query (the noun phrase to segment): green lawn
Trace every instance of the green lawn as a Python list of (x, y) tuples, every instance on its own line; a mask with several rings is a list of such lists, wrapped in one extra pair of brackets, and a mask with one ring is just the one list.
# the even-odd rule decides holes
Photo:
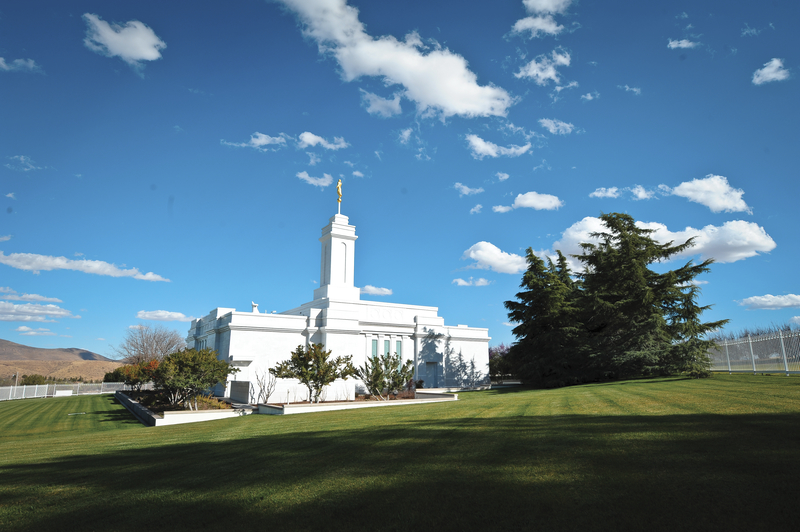
[(450, 530), (663, 530), (710, 529), (770, 531), (796, 529), (800, 476), (800, 377), (724, 376), (704, 380), (658, 379), (581, 386), (555, 390), (497, 390), (459, 394), (459, 402), (277, 417), (257, 416), (171, 427), (147, 428), (139, 424), (108, 396), (10, 401), (0, 403), (0, 530), (316, 530), (346, 529), (356, 531), (427, 529)]

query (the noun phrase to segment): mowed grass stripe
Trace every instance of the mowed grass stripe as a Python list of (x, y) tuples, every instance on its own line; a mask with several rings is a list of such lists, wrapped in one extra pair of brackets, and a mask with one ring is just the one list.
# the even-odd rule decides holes
[[(118, 411), (118, 406), (93, 397), (96, 421), (67, 426), (58, 414), (34, 412), (52, 403), (16, 401), (18, 406), (1, 405), (0, 414), (16, 413), (17, 424), (0, 421), (5, 432), (0, 461), (0, 529), (162, 530), (227, 527), (297, 530), (437, 528), (467, 530), (494, 528), (656, 530), (699, 528), (777, 530), (794, 523), (793, 508), (800, 465), (794, 456), (800, 436), (800, 389), (793, 378), (726, 376), (701, 381), (660, 379), (597, 384), (554, 390), (499, 390), (465, 393), (454, 403), (276, 417), (256, 416), (183, 426), (148, 428), (102, 417)], [(46, 423), (61, 424), (58, 432), (48, 432)], [(18, 416), (23, 409), (29, 414), (27, 426)]]

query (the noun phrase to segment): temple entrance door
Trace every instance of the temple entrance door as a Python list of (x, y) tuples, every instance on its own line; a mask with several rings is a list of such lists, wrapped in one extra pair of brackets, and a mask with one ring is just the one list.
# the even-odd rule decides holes
[(425, 381), (426, 387), (431, 388), (439, 388), (438, 369), (438, 362), (426, 362), (426, 377)]

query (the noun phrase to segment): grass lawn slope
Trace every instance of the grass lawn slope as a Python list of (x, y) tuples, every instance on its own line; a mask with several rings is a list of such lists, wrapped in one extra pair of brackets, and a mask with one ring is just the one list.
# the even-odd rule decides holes
[(222, 421), (155, 428), (140, 426), (108, 396), (0, 402), (0, 530), (269, 530), (517, 530), (794, 530), (800, 487), (800, 378), (720, 375), (706, 380), (655, 379), (580, 386), (554, 390), (496, 390), (461, 394), (455, 403), (284, 416), (252, 416)]

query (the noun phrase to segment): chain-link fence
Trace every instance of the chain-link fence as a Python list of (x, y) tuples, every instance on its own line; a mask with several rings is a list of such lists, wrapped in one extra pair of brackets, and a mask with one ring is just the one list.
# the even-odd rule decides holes
[[(62, 396), (94, 394), (111, 393), (121, 390), (131, 389), (123, 383), (103, 383), (54, 384), (13, 386), (0, 387), (0, 401), (18, 399), (55, 397)], [(142, 388), (149, 389), (153, 385), (149, 383)]]
[(800, 373), (800, 331), (781, 331), (773, 333), (717, 342), (718, 347), (709, 351), (713, 371), (765, 373)]

